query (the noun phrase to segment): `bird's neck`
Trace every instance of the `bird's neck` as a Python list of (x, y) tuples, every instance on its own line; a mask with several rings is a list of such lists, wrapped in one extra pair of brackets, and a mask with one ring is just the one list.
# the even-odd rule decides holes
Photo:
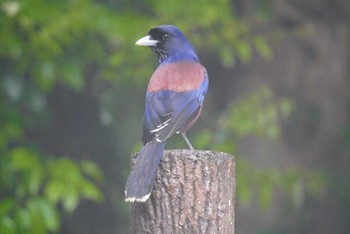
[(194, 52), (189, 52), (183, 53), (177, 52), (179, 53), (169, 54), (171, 55), (165, 54), (158, 55), (157, 53), (158, 59), (160, 64), (164, 64), (181, 61), (188, 61), (199, 62), (199, 60), (197, 56)]

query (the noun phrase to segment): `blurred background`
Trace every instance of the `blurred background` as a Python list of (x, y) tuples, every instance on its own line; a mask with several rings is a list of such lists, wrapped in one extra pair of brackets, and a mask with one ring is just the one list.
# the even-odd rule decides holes
[[(350, 55), (350, 2), (346, 0), (327, 1), (317, 0), (217, 0), (170, 1), (112, 0), (69, 0), (55, 1), (33, 0), (1, 0), (0, 6), (0, 233), (33, 233), (96, 234), (128, 233), (130, 206), (123, 201), (125, 182), (130, 170), (130, 156), (140, 148), (145, 90), (151, 74), (158, 64), (150, 49), (134, 46), (135, 41), (148, 33), (149, 28), (163, 24), (175, 24), (182, 30), (196, 49), (202, 63), (208, 70), (210, 82), (203, 115), (188, 134), (195, 148), (229, 152), (235, 156), (237, 167), (236, 233), (349, 233), (350, 229)], [(187, 147), (181, 138), (175, 135), (167, 145), (167, 149)]]

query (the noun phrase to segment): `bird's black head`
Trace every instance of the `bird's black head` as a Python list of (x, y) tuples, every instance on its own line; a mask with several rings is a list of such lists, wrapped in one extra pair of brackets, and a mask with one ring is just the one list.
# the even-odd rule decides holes
[(177, 27), (170, 25), (164, 25), (153, 28), (149, 31), (148, 36), (142, 38), (135, 43), (138, 45), (145, 46), (149, 46), (155, 52), (158, 57), (160, 64), (165, 60), (169, 59), (172, 61), (184, 59), (194, 60), (198, 61), (198, 58), (193, 48), (187, 40), (183, 34)]

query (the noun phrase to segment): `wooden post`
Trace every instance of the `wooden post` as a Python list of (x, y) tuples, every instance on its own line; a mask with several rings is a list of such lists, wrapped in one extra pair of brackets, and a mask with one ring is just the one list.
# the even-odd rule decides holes
[(225, 153), (208, 151), (174, 150), (168, 150), (163, 152), (163, 157), (159, 167), (153, 190), (150, 198), (144, 203), (133, 203), (131, 213), (131, 233), (136, 234), (147, 233), (152, 234), (169, 233), (173, 234), (180, 233), (218, 233), (229, 234), (234, 233), (235, 201), (235, 162), (233, 156)]

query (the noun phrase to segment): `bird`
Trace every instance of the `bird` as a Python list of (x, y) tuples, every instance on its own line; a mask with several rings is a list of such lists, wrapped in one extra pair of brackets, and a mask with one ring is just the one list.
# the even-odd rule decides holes
[(184, 139), (191, 150), (195, 150), (186, 135), (187, 130), (194, 125), (201, 113), (205, 96), (207, 92), (209, 83), (207, 70), (201, 64), (195, 50), (177, 26), (169, 25), (162, 25), (150, 29), (148, 35), (136, 41), (135, 45), (150, 47), (152, 51), (156, 54), (159, 64), (151, 77), (147, 88), (145, 104), (145, 111), (143, 120), (142, 147), (137, 155), (135, 163), (127, 180), (125, 188), (125, 202), (146, 202), (151, 194), (158, 167), (163, 154), (164, 147), (167, 139), (175, 134), (181, 134)]

